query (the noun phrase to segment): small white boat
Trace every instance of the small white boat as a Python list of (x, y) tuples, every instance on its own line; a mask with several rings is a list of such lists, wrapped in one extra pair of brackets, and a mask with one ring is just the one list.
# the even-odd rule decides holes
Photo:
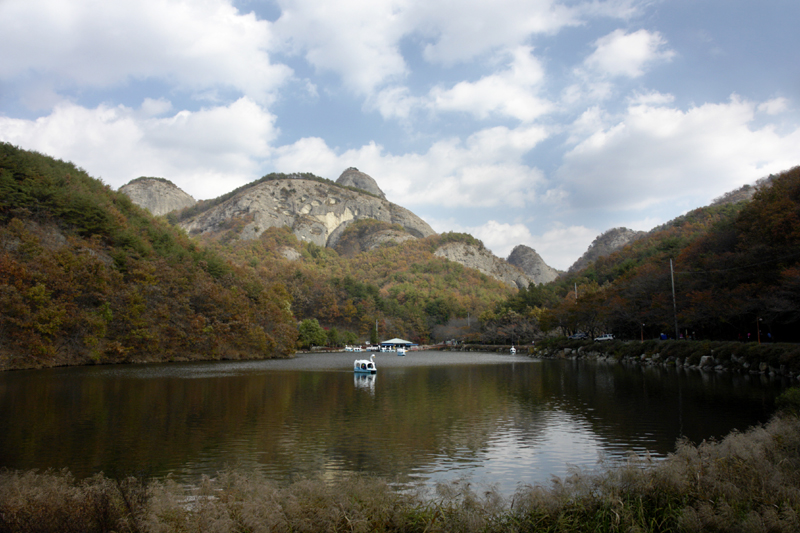
[(375, 354), (372, 354), (369, 360), (354, 360), (354, 373), (362, 373), (375, 374), (377, 370), (374, 361)]
[(516, 350), (514, 346), (512, 345), (511, 349), (510, 347), (510, 352), (512, 355), (516, 354)]
[(396, 354), (399, 356), (405, 356), (407, 351), (408, 350), (404, 347), (402, 347), (398, 346), (396, 349)]

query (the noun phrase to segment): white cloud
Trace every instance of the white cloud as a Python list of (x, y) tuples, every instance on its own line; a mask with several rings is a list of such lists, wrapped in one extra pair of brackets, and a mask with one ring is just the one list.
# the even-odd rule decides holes
[(533, 238), (528, 227), (520, 223), (514, 223), (514, 224), (499, 222), (495, 220), (490, 220), (483, 225), (469, 228), (469, 233), (483, 241), (487, 248), (499, 257), (506, 258), (514, 247), (522, 243), (527, 243), (532, 242)]
[(413, 30), (406, 19), (408, 4), (398, 0), (343, 0), (334, 2), (315, 0), (278, 0), (283, 12), (275, 24), (275, 30), (292, 52), (304, 55), (305, 59), (319, 71), (333, 71), (341, 77), (348, 88), (362, 95), (367, 95), (388, 80), (403, 78), (407, 72), (406, 64), (399, 50), (399, 41)]
[(542, 185), (543, 177), (540, 171), (523, 163), (521, 157), (548, 136), (543, 128), (533, 127), (513, 129), (497, 127), (479, 131), (463, 141), (453, 138), (435, 142), (426, 153), (386, 154), (382, 146), (372, 143), (338, 154), (321, 139), (307, 138), (276, 150), (275, 167), (280, 171), (289, 172), (301, 169), (334, 179), (346, 168), (354, 166), (374, 177), (389, 199), (407, 207), (414, 206), (440, 205), (454, 207), (489, 207), (504, 206), (523, 207), (536, 199), (536, 189)]
[(604, 209), (640, 209), (690, 198), (698, 205), (741, 185), (752, 182), (765, 175), (792, 167), (800, 162), (796, 148), (800, 142), (800, 129), (782, 135), (769, 125), (758, 130), (750, 128), (756, 106), (734, 96), (729, 103), (707, 104), (684, 111), (661, 105), (634, 105), (614, 121), (609, 117), (596, 121), (598, 128), (589, 134), (587, 126), (592, 121), (584, 120), (578, 124), (584, 139), (564, 156), (564, 162), (557, 172), (574, 207)]
[(155, 176), (168, 178), (197, 198), (215, 197), (256, 178), (264, 159), (270, 156), (270, 142), (275, 138), (274, 117), (246, 97), (229, 105), (210, 108), (194, 112), (184, 111), (162, 118), (147, 116), (154, 110), (166, 111), (165, 103), (147, 101), (139, 111), (123, 106), (100, 106), (92, 110), (71, 104), (60, 104), (50, 115), (34, 120), (0, 118), (0, 137), (7, 142), (73, 162), (116, 188), (139, 176)]
[(461, 82), (449, 89), (437, 87), (431, 91), (431, 106), (438, 111), (455, 111), (468, 112), (481, 119), (497, 114), (514, 118), (524, 121), (532, 121), (550, 110), (553, 106), (549, 102), (535, 95), (538, 86), (544, 78), (544, 70), (539, 61), (533, 56), (531, 47), (518, 47), (510, 52), (512, 59), (509, 69), (486, 76), (475, 82)]
[(786, 111), (789, 110), (789, 102), (786, 98), (778, 97), (762, 103), (757, 106), (758, 111), (763, 112), (769, 115), (777, 115)]
[(656, 91), (652, 91), (647, 93), (634, 93), (628, 100), (629, 105), (664, 105), (672, 103), (675, 99), (673, 95), (661, 93)]
[(437, 2), (420, 2), (414, 14), (418, 19), (418, 27), (433, 41), (424, 47), (424, 56), (430, 62), (448, 65), (470, 60), (491, 50), (516, 47), (526, 42), (532, 34), (552, 34), (567, 26), (574, 26), (581, 23), (580, 7), (571, 7), (553, 0), (529, 0), (523, 3), (516, 0), (498, 0), (491, 2), (480, 0), (444, 0)]
[(172, 103), (164, 98), (157, 99), (145, 98), (141, 107), (141, 111), (144, 116), (151, 117), (158, 116), (169, 112), (172, 108)]
[(491, 2), (480, 0), (443, 0), (435, 2), (424, 0), (344, 0), (333, 2), (318, 0), (277, 0), (283, 12), (275, 24), (275, 31), (286, 44), (286, 49), (302, 56), (319, 71), (335, 72), (343, 80), (346, 87), (361, 95), (370, 96), (388, 84), (397, 84), (407, 76), (411, 70), (401, 51), (401, 45), (420, 46), (426, 62), (446, 66), (466, 62), (498, 50), (513, 49), (526, 44), (533, 34), (554, 34), (565, 27), (581, 25), (588, 17), (629, 17), (635, 10), (636, 0), (593, 1), (575, 4), (553, 0), (498, 0)]
[(624, 76), (634, 78), (643, 75), (646, 67), (657, 61), (669, 61), (675, 55), (674, 51), (664, 49), (667, 41), (657, 32), (650, 32), (642, 29), (632, 33), (625, 33), (622, 29), (618, 29), (613, 32), (599, 39), (594, 43), (595, 51), (585, 60), (584, 65), (588, 70), (602, 75), (613, 76)]
[(108, 2), (97, 0), (4, 0), (0, 5), (0, 39), (8, 52), (0, 63), (0, 79), (20, 84), (20, 93), (30, 89), (47, 92), (47, 88), (92, 87), (105, 88), (125, 84), (133, 80), (159, 79), (183, 90), (202, 92), (207, 90), (232, 88), (263, 104), (272, 100), (275, 92), (292, 73), (287, 66), (272, 63), (269, 54), (274, 45), (270, 22), (256, 19), (253, 14), (241, 14), (225, 0), (206, 0), (202, 2), (183, 0), (142, 0), (135, 2)]
[(535, 249), (549, 266), (562, 270), (567, 270), (588, 248), (591, 243), (602, 231), (579, 225), (566, 226), (562, 225), (554, 225), (552, 228), (539, 235), (535, 235), (526, 244)]
[(403, 120), (408, 119), (415, 108), (421, 108), (425, 101), (421, 98), (411, 96), (409, 88), (396, 86), (382, 90), (369, 100), (367, 107), (369, 109), (377, 109), (384, 119), (388, 119), (395, 118)]

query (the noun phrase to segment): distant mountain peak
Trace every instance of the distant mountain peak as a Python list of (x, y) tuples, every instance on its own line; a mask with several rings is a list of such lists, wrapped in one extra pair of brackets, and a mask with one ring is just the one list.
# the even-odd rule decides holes
[(140, 177), (119, 188), (119, 192), (128, 196), (133, 203), (148, 210), (155, 216), (159, 216), (192, 206), (196, 203), (195, 199), (166, 178)]
[(537, 284), (548, 283), (556, 279), (559, 275), (559, 271), (547, 265), (541, 256), (533, 249), (528, 246), (520, 244), (516, 246), (508, 257), (507, 262), (516, 267), (533, 280)]
[(597, 259), (608, 255), (622, 248), (628, 244), (645, 236), (646, 232), (633, 230), (623, 227), (619, 227), (610, 229), (597, 237), (592, 243), (584, 254), (569, 268), (568, 272), (576, 272), (584, 268)]
[(353, 187), (367, 192), (380, 198), (385, 200), (386, 196), (372, 177), (367, 174), (360, 171), (354, 167), (350, 167), (344, 171), (336, 181), (337, 184), (348, 187)]

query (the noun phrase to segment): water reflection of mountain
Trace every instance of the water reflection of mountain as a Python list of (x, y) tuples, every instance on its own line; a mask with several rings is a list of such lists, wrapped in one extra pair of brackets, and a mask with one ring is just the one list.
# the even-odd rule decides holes
[(212, 364), (166, 367), (128, 367), (112, 372), (83, 367), (0, 375), (0, 468), (70, 468), (78, 477), (102, 470), (109, 474), (212, 473), (228, 464), (256, 466), (275, 479), (348, 471), (364, 471), (391, 478), (404, 477), (442, 462), (478, 461), (501, 438), (505, 447), (531, 447), (542, 441), (556, 417), (589, 428), (607, 442), (630, 442), (653, 424), (658, 453), (671, 451), (676, 428), (682, 423), (686, 434), (722, 435), (735, 426), (741, 411), (759, 416), (770, 409), (775, 388), (753, 387), (726, 376), (707, 379), (649, 369), (553, 362), (512, 364), (382, 368), (379, 388), (375, 376), (354, 377), (352, 371), (305, 371), (289, 370), (231, 373), (198, 370), (221, 368)]

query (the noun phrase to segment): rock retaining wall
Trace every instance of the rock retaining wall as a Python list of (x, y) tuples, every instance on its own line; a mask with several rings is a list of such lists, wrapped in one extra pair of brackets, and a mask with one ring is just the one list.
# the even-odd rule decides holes
[(580, 359), (654, 366), (668, 366), (689, 368), (709, 372), (733, 372), (779, 376), (800, 380), (800, 373), (797, 369), (798, 363), (794, 358), (788, 358), (783, 362), (770, 361), (765, 356), (765, 360), (755, 360), (751, 357), (744, 357), (729, 353), (715, 353), (712, 349), (707, 355), (682, 357), (676, 356), (664, 356), (660, 353), (643, 353), (637, 356), (629, 355), (621, 355), (615, 350), (604, 350), (596, 344), (574, 348), (568, 347), (543, 347), (529, 350), (529, 356), (546, 359)]

